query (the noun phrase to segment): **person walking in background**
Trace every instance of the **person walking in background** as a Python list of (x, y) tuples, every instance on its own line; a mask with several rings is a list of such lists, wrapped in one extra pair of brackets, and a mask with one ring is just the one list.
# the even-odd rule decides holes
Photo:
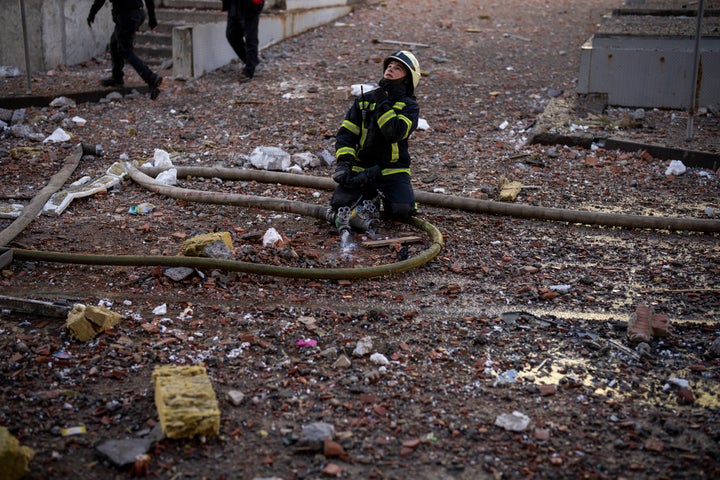
[(418, 125), (420, 110), (414, 93), (421, 77), (419, 62), (410, 51), (398, 51), (383, 60), (383, 76), (379, 83), (379, 88), (366, 92), (357, 97), (348, 111), (336, 136), (335, 152), (337, 163), (332, 179), (338, 184), (331, 199), (330, 208), (335, 213), (334, 222), (339, 231), (349, 230), (353, 216), (362, 211), (366, 221), (362, 228), (368, 231), (371, 227), (367, 224), (382, 213), (387, 218), (405, 220), (416, 213), (414, 192), (411, 184), (410, 171), (411, 158), (407, 141)]
[(240, 60), (245, 64), (238, 80), (240, 84), (250, 81), (254, 76), (256, 68), (259, 63), (258, 51), (259, 47), (258, 35), (260, 14), (264, 6), (264, 0), (222, 0), (222, 11), (227, 11), (226, 38)]
[[(155, 100), (159, 96), (162, 77), (154, 73), (136, 54), (134, 50), (135, 36), (136, 32), (144, 22), (146, 18), (142, 0), (109, 0), (112, 7), (112, 17), (115, 27), (110, 40), (110, 49), (112, 64), (112, 73), (110, 77), (101, 80), (101, 85), (107, 87), (124, 86), (124, 75), (123, 71), (126, 60), (149, 86), (150, 99)], [(157, 25), (154, 0), (144, 0), (147, 10), (148, 26), (153, 31)], [(94, 0), (87, 18), (87, 23), (91, 27), (99, 10), (104, 6), (106, 0)]]

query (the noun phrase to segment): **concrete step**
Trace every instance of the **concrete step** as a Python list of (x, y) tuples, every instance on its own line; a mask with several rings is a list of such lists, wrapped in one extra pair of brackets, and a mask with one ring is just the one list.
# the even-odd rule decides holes
[(222, 3), (221, 0), (162, 0), (162, 6), (166, 8), (183, 9), (208, 10), (215, 10), (220, 11)]
[(164, 0), (163, 4), (165, 7), (156, 9), (158, 25), (152, 32), (146, 26), (137, 34), (135, 48), (137, 55), (150, 65), (157, 66), (172, 59), (172, 31), (174, 27), (186, 25), (215, 22), (223, 22), (226, 18), (226, 13), (220, 11), (221, 5), (221, 0)]

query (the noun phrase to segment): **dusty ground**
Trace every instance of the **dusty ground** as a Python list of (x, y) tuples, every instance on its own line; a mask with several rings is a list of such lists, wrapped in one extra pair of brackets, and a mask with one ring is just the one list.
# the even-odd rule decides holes
[[(95, 448), (107, 439), (146, 438), (158, 421), (151, 375), (157, 365), (205, 365), (220, 403), (220, 435), (153, 442), (148, 475), (161, 478), (432, 478), (719, 478), (719, 388), (720, 242), (717, 232), (635, 228), (537, 220), (425, 204), (420, 217), (440, 229), (445, 243), (438, 257), (407, 272), (366, 279), (308, 279), (200, 268), (184, 281), (170, 280), (160, 267), (81, 265), (16, 260), (2, 269), (2, 295), (65, 304), (103, 305), (124, 315), (120, 324), (89, 342), (75, 341), (64, 327), (64, 319), (3, 310), (0, 317), (1, 423), (35, 452), (28, 478), (124, 478), (131, 471), (113, 464)], [(158, 148), (171, 152), (175, 165), (245, 168), (255, 147), (276, 146), (292, 153), (332, 151), (333, 136), (351, 100), (337, 89), (378, 78), (382, 58), (400, 47), (384, 40), (411, 42), (425, 72), (417, 96), (429, 128), (413, 135), (415, 187), (420, 191), (495, 201), (502, 178), (523, 183), (516, 205), (718, 222), (718, 168), (691, 168), (683, 175), (666, 175), (669, 161), (638, 151), (525, 143), (552, 97), (566, 101), (579, 123), (584, 104), (574, 93), (581, 45), (616, 4), (610, 1), (566, 2), (444, 2), (417, 1), (363, 5), (346, 18), (262, 51), (263, 63), (253, 84), (237, 85), (235, 65), (194, 80), (166, 78), (162, 95), (154, 103), (141, 91), (115, 101), (85, 102), (69, 108), (27, 107), (24, 123), (37, 140), (3, 131), (0, 145), (1, 201), (28, 203), (60, 168), (78, 143), (103, 146), (104, 156), (85, 156), (69, 180), (100, 176), (115, 161), (149, 159)], [(430, 242), (342, 251), (340, 237), (322, 220), (257, 208), (197, 203), (157, 194), (128, 179), (106, 193), (75, 200), (59, 217), (39, 216), (8, 245), (15, 248), (108, 255), (177, 255), (184, 239), (201, 232), (231, 231), (237, 261), (312, 269), (377, 266), (421, 254)], [(708, 111), (695, 118), (696, 136), (686, 143), (686, 113), (648, 110), (640, 121), (627, 122), (630, 110), (610, 109), (587, 123), (599, 134), (718, 155), (718, 118)], [(179, 182), (184, 188), (285, 199), (326, 206), (331, 191), (317, 188), (193, 177)], [(105, 58), (36, 77), (33, 92), (63, 94), (91, 90), (110, 66)], [(671, 318), (671, 336), (636, 345), (625, 337), (628, 317), (642, 303)], [(301, 448), (302, 428), (317, 421), (332, 425), (342, 450), (316, 451)], [(530, 425), (516, 433), (495, 424), (498, 416), (516, 411), (528, 416)], [(385, 367), (352, 352), (365, 336), (389, 362)], [(285, 248), (263, 247), (262, 236), (272, 226), (286, 238)], [(4, 97), (23, 95), (22, 79), (1, 79)], [(74, 136), (64, 144), (42, 143), (59, 125)], [(146, 201), (156, 206), (149, 215), (129, 215), (128, 208)], [(379, 233), (419, 232), (411, 227), (384, 224)], [(330, 167), (307, 168), (305, 175), (328, 178)], [(64, 436), (63, 429), (81, 425), (87, 433)], [(238, 407), (227, 398), (230, 390), (244, 393)], [(299, 346), (298, 341), (315, 340), (317, 345)], [(335, 363), (345, 354), (351, 366)], [(152, 313), (163, 304), (168, 313)]]

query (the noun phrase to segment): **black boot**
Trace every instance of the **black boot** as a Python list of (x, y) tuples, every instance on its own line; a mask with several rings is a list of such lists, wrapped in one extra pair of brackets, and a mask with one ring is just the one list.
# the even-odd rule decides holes
[(161, 76), (155, 75), (149, 84), (149, 92), (151, 100), (156, 100), (160, 94), (160, 90), (159, 88), (163, 80)]
[(101, 85), (105, 87), (114, 87), (123, 86), (125, 81), (121, 78), (119, 78), (112, 76), (111, 77), (105, 78), (100, 81)]

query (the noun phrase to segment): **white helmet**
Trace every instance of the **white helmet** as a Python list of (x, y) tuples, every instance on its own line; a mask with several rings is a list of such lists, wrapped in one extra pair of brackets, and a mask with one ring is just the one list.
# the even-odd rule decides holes
[(420, 80), (421, 76), (419, 63), (415, 56), (410, 51), (399, 51), (385, 58), (383, 65), (383, 72), (387, 67), (391, 60), (397, 61), (404, 65), (411, 80), (408, 85), (409, 89), (409, 94), (412, 95)]

